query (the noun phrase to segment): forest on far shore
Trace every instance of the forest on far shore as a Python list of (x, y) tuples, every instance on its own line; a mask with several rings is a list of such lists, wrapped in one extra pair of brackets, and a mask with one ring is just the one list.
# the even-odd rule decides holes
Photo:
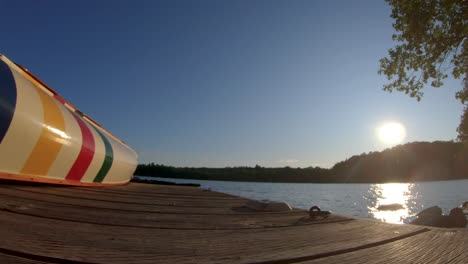
[(376, 183), (430, 181), (460, 179), (468, 179), (468, 146), (464, 143), (436, 141), (434, 142), (415, 142), (397, 146), (380, 152), (371, 152), (353, 156), (336, 164), (330, 169), (317, 167), (299, 168), (284, 167), (280, 168), (270, 168), (258, 166), (252, 167), (200, 168), (176, 167), (154, 164), (139, 164), (134, 174), (141, 176), (150, 176), (168, 178), (175, 178), (230, 181), (261, 182), (318, 183)]

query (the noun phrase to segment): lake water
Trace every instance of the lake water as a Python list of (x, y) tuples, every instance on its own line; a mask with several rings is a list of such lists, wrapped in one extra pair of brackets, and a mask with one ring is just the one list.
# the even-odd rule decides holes
[[(415, 218), (415, 214), (425, 208), (437, 205), (442, 208), (444, 214), (448, 214), (451, 209), (461, 205), (464, 201), (468, 201), (468, 180), (461, 180), (430, 182), (408, 183), (364, 184), (320, 184), (298, 183), (264, 183), (196, 180), (149, 177), (139, 177), (143, 179), (151, 179), (181, 183), (199, 183), (204, 188), (258, 200), (285, 201), (294, 207), (308, 209), (315, 204), (323, 210), (329, 210), (338, 214), (364, 218), (371, 218), (390, 223), (407, 223)], [(404, 208), (393, 211), (380, 211), (376, 209), (381, 205), (395, 204), (401, 204)]]

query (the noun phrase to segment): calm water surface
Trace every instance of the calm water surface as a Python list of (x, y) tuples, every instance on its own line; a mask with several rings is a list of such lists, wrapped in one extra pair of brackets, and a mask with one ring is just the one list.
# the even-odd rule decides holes
[[(307, 209), (316, 204), (324, 210), (330, 210), (339, 214), (363, 218), (371, 218), (390, 223), (406, 223), (412, 220), (418, 212), (425, 208), (436, 205), (442, 208), (444, 214), (448, 214), (449, 210), (468, 200), (468, 180), (441, 181), (437, 182), (405, 183), (370, 184), (319, 184), (275, 183), (261, 183), (193, 180), (145, 177), (140, 177), (146, 179), (152, 179), (182, 183), (199, 183), (204, 188), (258, 200), (285, 201), (295, 207)], [(395, 204), (401, 204), (404, 208), (393, 211), (380, 211), (376, 209), (381, 205)]]

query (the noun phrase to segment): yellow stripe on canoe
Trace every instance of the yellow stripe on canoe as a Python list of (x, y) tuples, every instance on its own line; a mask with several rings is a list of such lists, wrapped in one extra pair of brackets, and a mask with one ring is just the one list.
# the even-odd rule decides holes
[(67, 140), (68, 135), (65, 132), (65, 122), (61, 111), (53, 99), (42, 90), (38, 88), (38, 93), (42, 103), (44, 111), (44, 124), (39, 139), (31, 153), (22, 170), (21, 173), (25, 174), (40, 175), (48, 175), (49, 169), (56, 158), (63, 144), (63, 140)]

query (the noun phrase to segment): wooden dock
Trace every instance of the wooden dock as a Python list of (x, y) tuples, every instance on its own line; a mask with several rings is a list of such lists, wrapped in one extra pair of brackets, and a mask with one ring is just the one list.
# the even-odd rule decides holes
[(468, 263), (468, 231), (464, 229), (442, 229), (408, 225), (396, 225), (332, 215), (326, 219), (309, 219), (307, 211), (297, 210), (286, 212), (256, 212), (244, 207), (248, 199), (194, 187), (172, 186), (133, 183), (123, 186), (99, 188), (49, 186), (45, 185), (18, 185), (14, 183), (0, 183), (0, 263), (302, 263)]

